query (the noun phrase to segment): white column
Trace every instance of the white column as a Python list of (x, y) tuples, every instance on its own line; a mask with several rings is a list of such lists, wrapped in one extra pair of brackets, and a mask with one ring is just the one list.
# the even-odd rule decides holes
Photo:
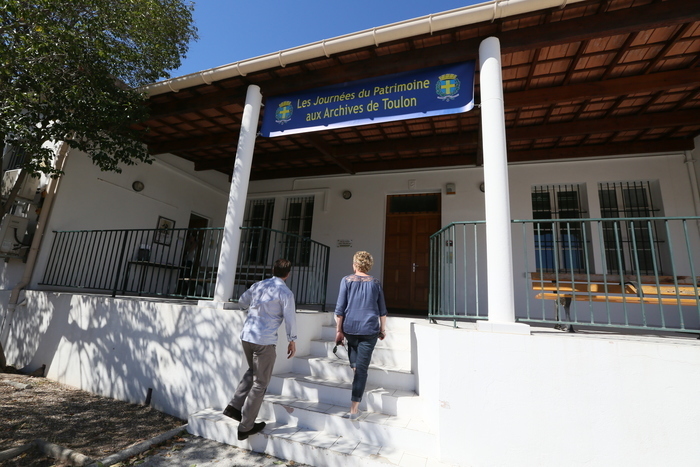
[(478, 322), (476, 327), (480, 330), (519, 333), (529, 333), (529, 326), (515, 322), (512, 248), (507, 161), (507, 153), (501, 65), (500, 43), (496, 37), (490, 37), (482, 41), (479, 49), (482, 132), (484, 171), (486, 231), (487, 244), (488, 322)]
[(214, 303), (228, 302), (232, 298), (241, 234), (241, 228), (244, 214), (258, 123), (262, 99), (262, 95), (258, 86), (250, 85), (247, 91), (234, 167), (227, 208), (220, 256), (214, 295)]

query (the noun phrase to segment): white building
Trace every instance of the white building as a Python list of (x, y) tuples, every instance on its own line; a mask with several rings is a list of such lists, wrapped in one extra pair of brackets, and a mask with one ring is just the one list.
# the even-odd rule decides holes
[[(150, 147), (155, 163), (124, 168), (123, 174), (100, 173), (82, 153), (68, 153), (61, 181), (50, 184), (27, 261), (9, 257), (2, 269), (2, 343), (11, 364), (32, 369), (47, 364), (47, 377), (93, 392), (139, 403), (151, 387), (154, 407), (189, 420), (192, 432), (234, 443), (235, 424), (217, 421), (245, 367), (238, 336), (245, 315), (228, 302), (281, 253), (295, 261), (292, 286), (300, 300), (298, 359), (279, 359), (262, 416), (271, 421), (269, 429), (241, 445), (314, 465), (508, 465), (696, 465), (699, 457), (696, 399), (700, 385), (700, 309), (696, 302), (700, 244), (698, 171), (700, 122), (700, 10), (689, 1), (510, 0), (489, 2), (302, 46), (151, 85)], [(360, 80), (378, 80), (474, 59), (476, 66), (475, 109), (465, 112), (251, 138), (258, 127), (255, 92), (258, 87), (269, 118), (275, 99)], [(351, 256), (356, 250), (370, 250), (393, 312), (387, 341), (376, 352), (362, 419), (352, 423), (337, 416), (349, 399), (347, 367), (331, 353), (332, 310), (340, 279), (351, 271)], [(503, 92), (505, 119), (494, 118), (488, 109), (487, 83)], [(187, 227), (198, 231), (196, 260), (186, 264)], [(570, 316), (555, 315), (555, 294), (571, 297)], [(499, 165), (498, 132), (504, 122), (508, 165)], [(499, 38), (501, 55), (478, 50), (489, 37)], [(503, 87), (484, 70), (501, 58)], [(551, 328), (573, 323), (580, 333), (562, 333)], [(659, 300), (664, 280), (674, 292)], [(551, 278), (545, 285), (529, 272)], [(294, 241), (285, 232), (311, 239)]]

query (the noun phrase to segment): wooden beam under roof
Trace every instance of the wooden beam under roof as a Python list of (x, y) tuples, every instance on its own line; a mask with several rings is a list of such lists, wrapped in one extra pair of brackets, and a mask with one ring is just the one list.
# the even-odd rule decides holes
[[(628, 143), (605, 144), (576, 147), (562, 147), (543, 149), (516, 151), (508, 151), (508, 163), (538, 162), (567, 159), (615, 156), (622, 156), (632, 154), (645, 154), (677, 152), (693, 149), (694, 144), (692, 139), (679, 139), (677, 140), (651, 141)], [(404, 159), (362, 163), (353, 165), (358, 173), (367, 172), (418, 169), (425, 168), (452, 167), (471, 167), (476, 165), (477, 159), (476, 149), (459, 155)], [(257, 180), (334, 175), (343, 173), (342, 169), (334, 166), (267, 170), (255, 171), (251, 173), (251, 180)]]
[[(538, 139), (634, 130), (683, 126), (700, 125), (700, 108), (680, 111), (655, 113), (599, 119), (575, 120), (570, 122), (507, 128), (506, 133), (509, 141)], [(350, 174), (355, 170), (352, 166), (343, 167), (343, 159), (348, 157), (372, 154), (389, 153), (451, 147), (478, 147), (479, 135), (478, 131), (412, 138), (396, 138), (380, 141), (350, 144), (331, 145), (323, 141), (320, 136), (314, 135), (315, 146), (323, 146), (328, 156)], [(223, 144), (235, 145), (238, 136), (231, 134), (190, 139), (150, 147), (152, 155), (167, 152), (185, 153), (189, 150), (201, 149)], [(315, 151), (302, 150), (257, 153), (254, 157), (254, 163), (271, 164), (283, 162), (302, 161), (316, 156)], [(209, 161), (196, 162), (195, 166), (196, 170), (218, 170), (231, 168), (234, 154)], [(171, 148), (163, 152), (164, 148)]]
[(148, 144), (149, 153), (154, 155), (164, 153), (183, 152), (203, 149), (220, 146), (236, 145), (239, 137), (239, 132), (226, 132), (191, 138), (174, 139), (163, 142), (157, 142)]
[(325, 142), (321, 137), (313, 133), (309, 133), (305, 135), (308, 142), (312, 145), (328, 159), (334, 164), (340, 166), (347, 174), (354, 174), (356, 173), (351, 164), (338, 158), (334, 147)]
[(516, 127), (506, 129), (507, 141), (539, 139), (543, 138), (553, 138), (580, 135), (657, 128), (664, 128), (691, 125), (700, 125), (700, 109), (671, 112), (661, 112), (638, 115), (597, 119), (574, 120), (570, 122)]
[[(329, 146), (331, 153), (338, 159), (362, 155), (383, 153), (388, 152), (399, 153), (403, 151), (414, 151), (424, 149), (430, 149), (442, 147), (475, 147), (478, 140), (477, 132), (460, 133), (412, 138), (398, 138), (381, 141)], [(272, 164), (284, 162), (302, 161), (316, 155), (316, 151), (302, 150), (284, 151), (272, 153), (259, 153), (254, 155), (253, 164)], [(225, 158), (195, 164), (195, 170), (217, 170), (232, 167), (233, 156)]]
[[(700, 21), (700, 8), (695, 4), (686, 0), (658, 1), (644, 5), (627, 8), (561, 21), (551, 22), (546, 26), (535, 26), (528, 28), (515, 29), (498, 35), (501, 40), (503, 53), (510, 53), (540, 47), (548, 47), (586, 40), (627, 34), (638, 31)], [(531, 30), (536, 29), (536, 34)], [(575, 3), (572, 8), (576, 7)]]
[[(609, 36), (673, 25), (700, 21), (700, 10), (692, 0), (667, 0), (646, 5), (524, 28), (497, 33), (503, 54)], [(484, 36), (462, 41), (416, 49), (362, 61), (362, 67), (356, 62), (344, 64), (297, 76), (260, 83), (264, 96), (272, 96), (335, 83), (360, 79), (478, 58), (478, 48)], [(233, 89), (164, 102), (151, 104), (151, 119), (159, 119), (182, 113), (219, 106), (226, 102), (244, 102), (246, 89), (243, 85)], [(253, 83), (255, 73), (247, 76)]]
[(626, 143), (611, 143), (595, 145), (548, 148), (508, 152), (508, 162), (533, 162), (564, 159), (641, 154), (676, 152), (694, 149), (694, 143), (692, 139), (678, 139), (676, 140), (667, 140), (645, 141)]
[[(664, 90), (687, 86), (697, 86), (700, 81), (700, 68), (692, 68), (644, 75), (619, 78), (602, 81), (588, 82), (570, 85), (531, 89), (527, 91), (504, 93), (504, 104), (506, 108), (516, 108), (564, 102), (585, 98), (606, 97)], [(228, 133), (160, 142), (148, 144), (150, 154), (158, 154), (168, 152), (183, 152), (221, 145), (237, 144), (238, 134)], [(337, 155), (343, 156), (342, 152)]]
[[(475, 166), (475, 152), (467, 152), (461, 155), (426, 157), (418, 157), (407, 159), (397, 159), (373, 162), (369, 162), (357, 163), (353, 165), (357, 173), (382, 171), (405, 170), (424, 168), (448, 167), (457, 166)], [(251, 180), (260, 180), (295, 177), (302, 176), (304, 177), (343, 174), (342, 170), (336, 167), (326, 167), (299, 168), (253, 171), (251, 174)]]
[[(539, 162), (551, 160), (613, 156), (631, 154), (682, 151), (693, 147), (693, 140), (679, 140), (671, 142), (621, 143), (619, 144), (591, 146), (583, 148), (557, 148), (523, 151), (513, 151), (508, 154), (509, 163), (518, 162)], [(367, 172), (420, 169), (425, 168), (452, 167), (467, 167), (476, 165), (476, 152), (470, 152), (462, 155), (424, 158), (416, 158), (387, 161), (369, 162), (354, 165), (358, 173)], [(319, 176), (339, 174), (343, 172), (335, 167), (319, 167), (317, 168), (297, 168), (278, 170), (269, 170), (254, 172), (251, 176), (251, 180), (258, 180), (282, 178)]]
[(547, 105), (554, 103), (593, 98), (633, 94), (643, 92), (651, 92), (689, 86), (697, 86), (700, 82), (700, 68), (685, 69), (649, 74), (641, 76), (631, 76), (601, 81), (584, 82), (565, 86), (557, 86), (533, 89), (516, 92), (504, 93), (504, 104), (506, 108), (516, 108), (528, 106)]

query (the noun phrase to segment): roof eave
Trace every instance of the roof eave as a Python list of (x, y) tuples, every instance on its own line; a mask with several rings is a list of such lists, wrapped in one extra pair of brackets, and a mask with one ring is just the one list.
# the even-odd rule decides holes
[(569, 4), (581, 2), (586, 0), (492, 0), (487, 2), (429, 15), (353, 33), (292, 48), (173, 78), (141, 87), (150, 96), (174, 92), (192, 87), (211, 84), (218, 81), (319, 58), (362, 48), (440, 31), (556, 7), (562, 8)]

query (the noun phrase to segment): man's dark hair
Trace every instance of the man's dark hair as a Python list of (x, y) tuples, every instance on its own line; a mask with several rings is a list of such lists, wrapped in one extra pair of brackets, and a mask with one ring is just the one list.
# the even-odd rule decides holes
[(273, 268), (273, 275), (277, 277), (283, 278), (287, 276), (291, 269), (291, 262), (288, 260), (282, 258), (275, 261)]

